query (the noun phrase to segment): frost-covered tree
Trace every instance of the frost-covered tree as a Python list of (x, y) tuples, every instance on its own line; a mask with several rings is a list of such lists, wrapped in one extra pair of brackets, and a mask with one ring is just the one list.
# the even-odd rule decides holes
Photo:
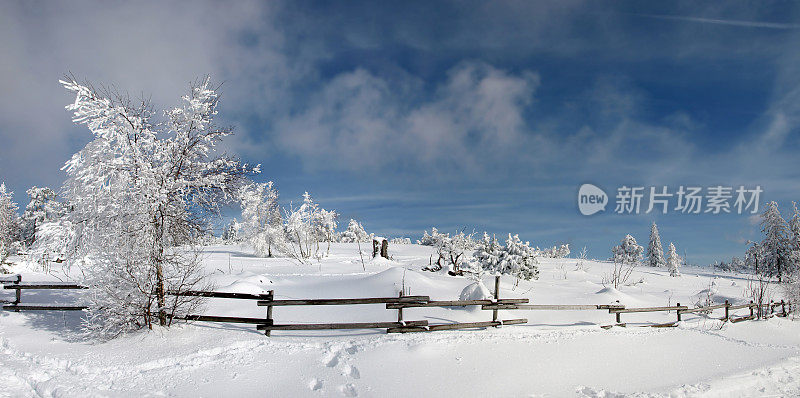
[(295, 209), (291, 207), (286, 211), (285, 228), (288, 241), (292, 248), (291, 255), (298, 260), (303, 261), (311, 257), (313, 253), (312, 251), (318, 244), (319, 235), (315, 223), (318, 217), (319, 207), (313, 200), (308, 192), (304, 192), (302, 205)]
[(64, 204), (58, 201), (56, 192), (47, 187), (34, 187), (26, 190), (30, 200), (21, 218), (21, 240), (26, 246), (30, 246), (34, 241), (38, 227), (46, 223), (59, 220), (64, 214), (65, 208)]
[(769, 277), (776, 277), (780, 280), (786, 275), (793, 273), (795, 269), (791, 259), (792, 251), (793, 253), (790, 236), (789, 226), (780, 214), (777, 203), (773, 201), (767, 204), (765, 210), (761, 216), (761, 226), (764, 237), (760, 243), (761, 249), (762, 260), (758, 271)]
[(670, 243), (667, 256), (666, 263), (669, 272), (672, 277), (680, 276), (679, 268), (682, 262), (682, 258), (677, 254), (674, 244)]
[(661, 241), (659, 233), (657, 226), (655, 222), (653, 222), (651, 228), (650, 237), (647, 254), (648, 261), (648, 265), (652, 267), (662, 267), (666, 265), (664, 257), (663, 247)]
[(13, 200), (13, 193), (6, 190), (5, 184), (0, 182), (0, 263), (4, 262), (7, 257), (10, 253), (12, 245), (16, 240), (18, 234), (17, 205)]
[(477, 241), (471, 260), (471, 272), (476, 273), (485, 271), (494, 274), (501, 274), (512, 275), (523, 280), (538, 279), (539, 269), (538, 271), (537, 249), (531, 248), (529, 242), (522, 242), (517, 235), (508, 235), (505, 245), (501, 245), (495, 237), (484, 232), (483, 237)]
[(221, 238), (227, 243), (237, 243), (241, 241), (240, 236), (240, 232), (242, 227), (236, 218), (233, 218), (223, 229)]
[(353, 219), (350, 219), (347, 229), (341, 233), (340, 242), (345, 243), (370, 242), (371, 240), (370, 236), (359, 222)]
[(442, 240), (449, 238), (449, 233), (441, 233), (433, 226), (429, 235), (427, 231), (424, 231), (424, 235), (421, 239), (417, 241), (418, 244), (426, 246), (439, 246), (442, 244)]
[(739, 257), (733, 256), (729, 264), (730, 270), (731, 271), (735, 271), (739, 272), (745, 269), (745, 263)]
[(563, 244), (560, 246), (554, 246), (550, 248), (543, 250), (534, 249), (539, 252), (539, 256), (547, 258), (563, 258), (567, 257), (570, 253), (569, 244)]
[(200, 303), (197, 298), (170, 294), (203, 287), (204, 276), (200, 267), (198, 242), (207, 232), (210, 219), (219, 216), (221, 206), (233, 199), (246, 174), (257, 169), (248, 169), (231, 157), (216, 155), (216, 145), (232, 132), (214, 125), (213, 120), (217, 113), (218, 95), (208, 79), (196, 82), (177, 106), (164, 112), (161, 120), (146, 100), (137, 101), (112, 92), (95, 90), (92, 86), (69, 78), (61, 82), (65, 88), (75, 94), (75, 101), (66, 108), (73, 112), (73, 122), (87, 126), (94, 139), (71, 158), (64, 167), (68, 175), (62, 191), (71, 207), (68, 217), (75, 232), (67, 262), (82, 267), (86, 285), (90, 287), (87, 328), (98, 336), (111, 336), (157, 323), (165, 326)]
[(538, 262), (535, 252), (530, 246), (529, 242), (522, 242), (517, 234), (513, 235), (509, 234), (506, 243), (501, 252), (500, 260), (497, 271), (502, 274), (509, 274), (523, 280), (538, 279)]
[(338, 213), (332, 210), (328, 210), (320, 208), (315, 215), (313, 222), (315, 233), (317, 237), (317, 246), (320, 241), (327, 243), (326, 255), (329, 255), (331, 242), (335, 241), (336, 235), (336, 230), (338, 226)]
[(644, 248), (637, 244), (636, 240), (630, 235), (626, 235), (618, 246), (612, 247), (612, 256), (610, 259), (613, 263), (613, 267), (608, 274), (603, 276), (603, 284), (611, 284), (616, 289), (627, 282), (634, 270), (641, 262), (643, 258)]
[(620, 245), (612, 247), (612, 256), (610, 260), (619, 264), (638, 264), (642, 261), (643, 257), (644, 248), (636, 243), (635, 238), (630, 235), (626, 235), (621, 241)]
[(252, 244), (257, 255), (263, 257), (273, 257), (273, 249), (282, 253), (285, 249), (285, 239), (282, 214), (278, 203), (279, 195), (272, 182), (265, 183), (251, 184), (242, 190), (241, 202), (243, 222), (243, 238)]

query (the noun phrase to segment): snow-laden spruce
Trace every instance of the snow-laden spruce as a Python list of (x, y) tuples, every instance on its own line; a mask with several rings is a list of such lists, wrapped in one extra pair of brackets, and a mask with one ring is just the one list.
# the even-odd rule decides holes
[(648, 248), (647, 254), (648, 260), (648, 265), (652, 267), (662, 267), (666, 265), (666, 262), (664, 256), (663, 248), (657, 226), (654, 221), (651, 226), (650, 238)]
[(2, 264), (10, 253), (12, 247), (12, 243), (16, 241), (17, 230), (18, 226), (17, 217), (17, 205), (13, 201), (13, 193), (7, 191), (4, 183), (0, 183), (0, 264)]
[(68, 264), (82, 267), (89, 288), (87, 322), (88, 331), (100, 336), (111, 336), (127, 331), (158, 324), (169, 325), (174, 317), (184, 315), (199, 304), (198, 299), (169, 294), (205, 287), (199, 259), (200, 251), (196, 244), (207, 232), (210, 218), (219, 215), (220, 206), (233, 199), (246, 174), (257, 169), (249, 169), (234, 158), (216, 155), (215, 146), (232, 132), (214, 125), (213, 120), (217, 113), (218, 97), (208, 78), (193, 84), (179, 106), (164, 111), (162, 121), (147, 101), (134, 101), (123, 95), (99, 91), (71, 79), (61, 82), (65, 88), (75, 94), (75, 101), (65, 108), (73, 112), (73, 121), (88, 127), (95, 138), (68, 161), (64, 168), (69, 176), (62, 189), (73, 210), (66, 216), (76, 230), (68, 255)]
[(669, 246), (668, 251), (666, 262), (667, 267), (669, 272), (672, 277), (680, 276), (679, 268), (682, 262), (682, 258), (677, 254), (676, 249), (672, 241)]
[(793, 274), (797, 268), (792, 259), (793, 248), (792, 235), (788, 224), (781, 215), (776, 202), (769, 202), (761, 216), (761, 226), (764, 237), (760, 243), (752, 243), (759, 248), (752, 248), (748, 251), (756, 273), (770, 277), (776, 277), (781, 281), (783, 277)]
[(522, 280), (538, 279), (539, 270), (538, 269), (537, 250), (531, 248), (529, 242), (522, 242), (517, 235), (508, 234), (505, 245), (501, 245), (494, 236), (490, 236), (484, 232), (483, 237), (477, 243), (473, 254), (472, 265), (473, 272), (487, 272), (493, 274), (511, 275)]

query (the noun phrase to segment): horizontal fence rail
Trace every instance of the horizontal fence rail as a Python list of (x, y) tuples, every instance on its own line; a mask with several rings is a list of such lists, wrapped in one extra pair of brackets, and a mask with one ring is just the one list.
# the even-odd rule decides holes
[[(499, 310), (545, 311), (581, 311), (602, 310), (614, 315), (617, 323), (600, 326), (605, 329), (616, 326), (627, 327), (621, 320), (621, 314), (664, 312), (675, 312), (676, 321), (638, 326), (655, 327), (673, 327), (682, 321), (682, 314), (710, 314), (716, 310), (724, 310), (724, 317), (717, 319), (733, 323), (749, 320), (770, 318), (775, 316), (784, 317), (791, 313), (791, 303), (786, 301), (732, 305), (726, 299), (725, 303), (693, 308), (680, 305), (657, 307), (626, 307), (621, 304), (530, 304), (528, 298), (500, 298), (499, 275), (495, 280), (494, 297), (489, 299), (469, 300), (433, 300), (424, 295), (406, 296), (401, 293), (396, 297), (328, 298), (298, 299), (275, 299), (274, 290), (259, 294), (209, 291), (168, 291), (167, 295), (228, 299), (255, 300), (258, 307), (266, 307), (266, 313), (264, 318), (206, 315), (189, 315), (173, 317), (180, 320), (225, 323), (252, 324), (269, 336), (272, 331), (358, 329), (386, 329), (387, 333), (410, 333), (495, 327), (524, 324), (529, 321), (525, 318), (499, 320)], [(334, 323), (290, 323), (276, 324), (273, 317), (274, 307), (300, 306), (363, 305), (384, 303), (386, 310), (397, 310), (397, 321)], [(22, 290), (69, 289), (84, 289), (88, 287), (72, 282), (22, 282), (22, 275), (0, 278), (4, 289), (16, 291), (16, 300), (11, 304), (2, 306), (4, 310), (23, 311), (72, 311), (85, 310), (86, 306), (61, 304), (33, 303), (21, 303)], [(492, 320), (488, 321), (429, 324), (427, 320), (403, 320), (404, 308), (462, 307), (480, 306), (481, 310), (492, 311)], [(743, 316), (734, 316), (731, 311), (748, 309), (750, 314)]]

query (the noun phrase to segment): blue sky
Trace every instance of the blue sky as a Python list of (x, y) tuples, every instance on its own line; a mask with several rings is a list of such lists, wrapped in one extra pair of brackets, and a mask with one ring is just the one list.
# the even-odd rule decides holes
[(339, 210), (344, 225), (350, 217), (359, 219), (369, 231), (392, 236), (417, 236), (432, 225), (448, 231), (464, 228), (501, 234), (513, 232), (539, 246), (570, 242), (574, 249), (587, 245), (592, 257), (603, 258), (627, 232), (646, 243), (650, 221), (659, 223), (663, 242), (674, 242), (691, 262), (705, 263), (743, 253), (745, 240), (758, 238), (757, 226), (749, 215), (615, 214), (610, 211), (586, 218), (577, 211), (576, 196), (579, 185), (592, 182), (612, 194), (622, 185), (635, 186), (762, 186), (761, 202), (777, 200), (785, 214), (800, 192), (797, 157), (800, 117), (800, 11), (796, 2), (614, 2), (572, 0), (545, 2), (237, 2), (225, 5), (218, 2), (2, 2), (0, 10), (0, 177), (24, 204), (24, 190), (33, 185), (59, 186), (64, 178), (60, 165), (91, 139), (88, 131), (72, 125), (63, 106), (73, 99), (56, 82), (67, 71), (96, 83), (113, 84), (132, 93), (148, 93), (160, 107), (174, 104), (192, 79), (207, 74), (224, 85), (220, 120), (235, 127), (237, 133), (224, 148), (249, 162), (264, 164), (259, 180), (274, 180), (285, 201), (296, 199), (307, 189), (323, 207)]

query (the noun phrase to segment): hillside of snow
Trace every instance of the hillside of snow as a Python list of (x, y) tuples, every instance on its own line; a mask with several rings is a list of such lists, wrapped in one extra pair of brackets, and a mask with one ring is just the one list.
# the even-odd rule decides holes
[[(676, 314), (664, 312), (621, 314), (628, 327), (600, 328), (614, 323), (614, 315), (604, 311), (509, 311), (500, 311), (500, 319), (528, 318), (528, 324), (486, 329), (386, 335), (385, 330), (275, 331), (267, 338), (252, 325), (199, 322), (132, 334), (106, 342), (89, 341), (80, 335), (80, 313), (0, 311), (0, 395), (17, 397), (166, 396), (190, 397), (307, 396), (584, 396), (588, 397), (647, 396), (800, 396), (800, 323), (781, 318), (732, 324), (719, 321), (722, 309), (708, 316), (684, 314), (684, 321), (674, 328), (639, 327), (676, 320)], [(457, 300), (473, 279), (423, 271), (434, 249), (417, 245), (390, 245), (392, 261), (359, 256), (357, 244), (333, 244), (329, 256), (305, 265), (282, 259), (257, 258), (247, 246), (209, 246), (203, 262), (217, 291), (259, 293), (274, 289), (276, 299), (379, 297), (396, 296), (403, 287), (409, 295), (427, 295), (436, 300)], [(627, 286), (614, 289), (602, 283), (612, 264), (587, 260), (579, 270), (575, 259), (541, 259), (539, 280), (523, 281), (502, 277), (500, 298), (528, 298), (532, 304), (623, 304), (629, 307), (667, 306), (679, 303), (693, 307), (699, 301), (746, 303), (747, 274), (716, 273), (706, 268), (683, 268), (681, 277), (670, 277), (666, 269), (636, 268)], [(396, 321), (397, 312), (380, 305), (274, 307), (275, 323)], [(427, 320), (431, 324), (491, 320), (491, 311), (469, 308), (405, 308), (404, 320)], [(249, 300), (209, 299), (203, 314), (262, 318), (266, 309)], [(23, 274), (23, 281), (79, 280), (79, 276), (54, 266), (49, 275), (18, 258), (12, 271)], [(22, 303), (80, 303), (82, 291), (25, 291)], [(481, 286), (474, 286), (464, 293), (475, 298), (487, 293)], [(494, 278), (486, 276), (483, 283), (491, 292)], [(13, 291), (5, 290), (2, 299), (13, 300)], [(778, 289), (772, 297), (782, 298)]]

